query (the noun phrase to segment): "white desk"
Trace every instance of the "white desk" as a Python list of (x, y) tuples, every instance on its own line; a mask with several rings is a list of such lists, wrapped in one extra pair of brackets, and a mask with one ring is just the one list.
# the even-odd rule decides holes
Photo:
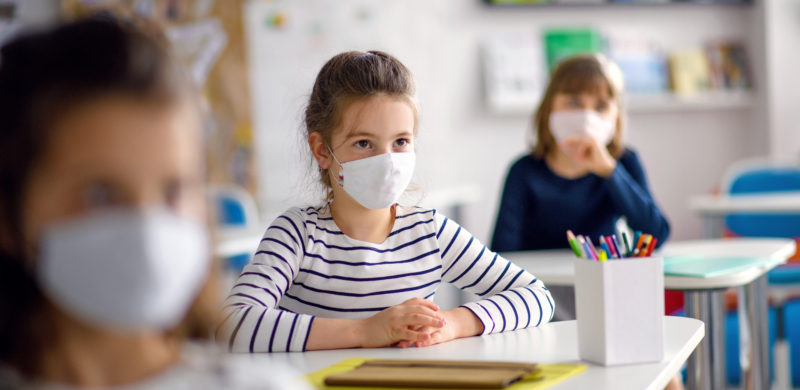
[(800, 214), (800, 192), (775, 192), (749, 195), (713, 195), (709, 194), (693, 196), (689, 203), (689, 209), (703, 217), (706, 238), (716, 238), (721, 237), (724, 226), (724, 217), (731, 214)]
[(709, 194), (693, 196), (690, 200), (690, 210), (698, 213), (707, 214), (720, 214), (725, 215), (733, 213), (776, 213), (780, 214), (793, 213), (800, 213), (800, 192), (794, 191), (789, 191), (785, 192), (775, 192), (754, 194), (726, 195), (715, 195)]
[[(718, 257), (761, 257), (773, 260), (760, 267), (710, 278), (702, 278), (671, 276), (665, 276), (664, 283), (666, 289), (682, 290), (715, 289), (746, 285), (776, 266), (784, 263), (795, 252), (795, 241), (786, 239), (737, 238), (735, 239), (703, 240), (676, 242), (669, 242), (654, 255), (669, 257), (681, 256)], [(572, 262), (575, 257), (571, 250), (551, 250), (502, 253), (504, 257), (532, 273), (549, 285), (574, 286), (574, 270)]]
[(460, 339), (429, 347), (404, 349), (390, 348), (368, 349), (353, 349), (291, 353), (253, 354), (253, 359), (279, 362), (290, 365), (305, 373), (310, 373), (345, 359), (354, 357), (375, 358), (485, 360), (548, 363), (578, 363), (588, 365), (587, 370), (556, 385), (551, 389), (646, 389), (661, 390), (678, 371), (704, 336), (704, 324), (696, 319), (673, 317), (665, 317), (664, 330), (664, 345), (665, 357), (661, 362), (607, 367), (579, 361), (576, 321), (551, 323), (540, 327), (483, 336)]
[(214, 233), (214, 238), (216, 242), (215, 249), (215, 255), (221, 258), (231, 257), (243, 254), (254, 254), (259, 245), (264, 233), (265, 227), (260, 227), (249, 228), (227, 227), (218, 227)]
[[(666, 289), (684, 290), (687, 316), (702, 320), (708, 327), (707, 335), (694, 355), (689, 360), (687, 384), (690, 389), (717, 389), (726, 387), (724, 340), (724, 289), (741, 286), (747, 326), (740, 326), (752, 342), (752, 365), (743, 368), (743, 380), (754, 384), (753, 389), (768, 389), (768, 332), (766, 322), (767, 309), (766, 272), (783, 262), (795, 252), (795, 241), (788, 239), (739, 238), (726, 240), (707, 240), (676, 242), (668, 242), (659, 252), (663, 256), (749, 257), (766, 259), (761, 266), (750, 269), (709, 278), (700, 278), (665, 276), (664, 283)], [(573, 253), (567, 250), (503, 253), (503, 256), (542, 279), (546, 284), (572, 286), (574, 282)]]

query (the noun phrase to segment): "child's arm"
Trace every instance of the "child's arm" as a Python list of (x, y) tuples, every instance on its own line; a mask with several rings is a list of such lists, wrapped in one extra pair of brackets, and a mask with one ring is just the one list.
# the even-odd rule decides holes
[(424, 345), (448, 340), (453, 338), (493, 333), (542, 325), (550, 321), (554, 310), (552, 297), (542, 282), (529, 273), (491, 251), (459, 225), (443, 216), (436, 213), (437, 235), (440, 245), (444, 271), (441, 279), (449, 282), (464, 290), (472, 292), (485, 298), (446, 312), (447, 324), (440, 332), (434, 332), (431, 342), (416, 343)]
[(445, 325), (445, 318), (438, 313), (439, 309), (437, 305), (431, 301), (420, 298), (412, 298), (399, 305), (390, 307), (368, 318), (361, 320), (356, 320), (317, 318), (311, 328), (307, 350), (350, 348), (361, 347), (365, 348), (389, 346), (400, 341), (411, 343), (423, 343), (430, 340), (431, 334)]
[(663, 244), (669, 236), (669, 224), (651, 196), (643, 170), (638, 158), (632, 150), (628, 149), (617, 162), (609, 153), (606, 148), (593, 139), (567, 139), (563, 144), (565, 148), (572, 158), (597, 176), (605, 178), (613, 202), (618, 211), (625, 216), (629, 226), (634, 229), (649, 233), (658, 238), (658, 245)]
[(666, 242), (670, 232), (669, 223), (652, 197), (643, 168), (636, 154), (628, 149), (620, 160), (607, 182), (612, 200), (617, 208), (626, 218), (628, 224), (632, 229), (646, 232), (655, 236), (660, 244)]
[(525, 216), (529, 214), (526, 209), (531, 206), (532, 199), (528, 195), (525, 178), (529, 176), (525, 169), (524, 160), (518, 160), (509, 170), (504, 187), (491, 244), (492, 250), (500, 252), (523, 250)]
[(291, 285), (299, 269), (299, 262), (305, 250), (305, 230), (303, 217), (293, 209), (277, 219), (266, 232), (252, 262), (245, 267), (225, 303), (224, 320), (217, 334), (218, 339), (224, 341), (229, 351), (242, 352), (268, 352), (387, 346), (403, 340), (424, 342), (430, 338), (430, 334), (444, 325), (442, 316), (433, 302), (417, 298), (386, 309), (366, 319), (356, 320), (324, 318), (295, 313), (278, 308), (278, 302)]
[(289, 312), (277, 308), (279, 300), (291, 285), (294, 278), (299, 269), (299, 261), (303, 253), (305, 230), (298, 210), (291, 210), (276, 219), (266, 232), (251, 263), (245, 266), (224, 304), (223, 321), (217, 333), (217, 339), (225, 342), (229, 351), (244, 352), (302, 351), (306, 349), (309, 333), (315, 320), (314, 316)]

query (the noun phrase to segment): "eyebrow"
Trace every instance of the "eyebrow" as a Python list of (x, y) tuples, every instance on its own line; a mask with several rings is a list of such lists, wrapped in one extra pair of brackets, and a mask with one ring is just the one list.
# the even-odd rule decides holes
[[(346, 139), (349, 139), (359, 137), (375, 137), (376, 135), (377, 134), (367, 132), (365, 131), (356, 131), (349, 133), (346, 137)], [(399, 133), (392, 135), (395, 137), (412, 137), (413, 133), (412, 132), (403, 130)]]

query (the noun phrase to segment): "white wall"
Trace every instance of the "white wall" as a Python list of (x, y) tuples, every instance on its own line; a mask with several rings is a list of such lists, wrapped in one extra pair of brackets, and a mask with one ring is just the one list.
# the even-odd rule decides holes
[(800, 68), (800, 53), (798, 41), (800, 37), (800, 0), (764, 0), (761, 5), (764, 19), (769, 22), (764, 25), (766, 40), (764, 51), (766, 62), (766, 103), (767, 121), (770, 131), (770, 155), (778, 157), (800, 157), (800, 126), (798, 126), (798, 108), (800, 108), (800, 77), (796, 74)]
[[(737, 38), (752, 40), (758, 25), (754, 23), (754, 7), (725, 6), (609, 7), (504, 9), (488, 8), (476, 0), (445, 0), (380, 3), (394, 5), (385, 13), (371, 1), (339, 1), (335, 4), (368, 8), (383, 16), (371, 27), (358, 26), (374, 40), (363, 39), (354, 46), (348, 46), (351, 38), (342, 38), (310, 55), (291, 48), (295, 42), (287, 41), (284, 52), (273, 48), (278, 37), (262, 30), (265, 7), (281, 6), (281, 0), (266, 6), (257, 1), (249, 10), (254, 110), (260, 168), (281, 167), (261, 170), (262, 206), (279, 211), (297, 198), (270, 182), (290, 168), (281, 159), (297, 159), (297, 150), (288, 153), (284, 139), (299, 131), (299, 111), (316, 72), (325, 60), (336, 52), (348, 48), (364, 49), (369, 43), (394, 53), (410, 67), (417, 77), (422, 115), (419, 151), (419, 182), (430, 190), (472, 181), (482, 189), (480, 201), (466, 207), (462, 223), (481, 240), (488, 241), (493, 227), (503, 180), (509, 164), (526, 150), (525, 135), (529, 128), (529, 115), (496, 115), (483, 108), (479, 50), (482, 40), (494, 34), (538, 34), (545, 27), (589, 25), (618, 34), (645, 34), (662, 43), (666, 49), (697, 47), (706, 39)], [(701, 237), (701, 221), (686, 209), (689, 195), (708, 192), (715, 186), (726, 166), (738, 159), (767, 152), (764, 125), (754, 125), (757, 116), (753, 109), (708, 111), (636, 113), (630, 115), (629, 144), (641, 153), (655, 195), (672, 222), (674, 239)], [(292, 12), (313, 12), (311, 5), (324, 1), (303, 0)], [(307, 61), (286, 59), (297, 54), (313, 59)]]

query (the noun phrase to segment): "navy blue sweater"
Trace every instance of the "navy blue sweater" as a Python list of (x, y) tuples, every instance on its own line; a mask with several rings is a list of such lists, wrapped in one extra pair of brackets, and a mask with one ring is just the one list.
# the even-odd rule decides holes
[(614, 233), (616, 220), (624, 215), (630, 228), (654, 235), (658, 240), (659, 246), (667, 240), (670, 230), (668, 222), (656, 204), (650, 192), (644, 170), (636, 153), (628, 148), (623, 154), (610, 178), (603, 178), (593, 174), (574, 179), (564, 178), (551, 171), (544, 160), (530, 155), (523, 156), (512, 165), (507, 176), (490, 249), (497, 252), (524, 250), (567, 248), (566, 230), (570, 229), (576, 234), (589, 235), (594, 242), (600, 236)]

